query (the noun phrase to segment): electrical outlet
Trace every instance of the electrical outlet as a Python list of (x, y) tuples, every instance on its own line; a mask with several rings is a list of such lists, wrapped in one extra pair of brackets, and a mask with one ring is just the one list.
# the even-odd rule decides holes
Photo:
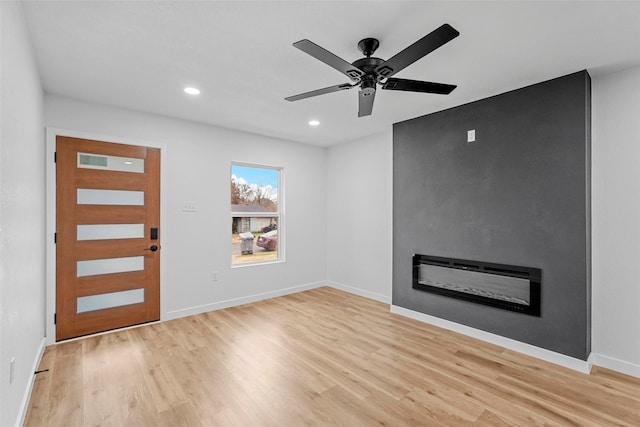
[(218, 280), (218, 273), (217, 271), (213, 271), (212, 274), (212, 282), (217, 282)]
[(15, 357), (12, 357), (11, 361), (10, 362), (10, 367), (9, 384), (12, 384), (14, 380), (15, 374)]

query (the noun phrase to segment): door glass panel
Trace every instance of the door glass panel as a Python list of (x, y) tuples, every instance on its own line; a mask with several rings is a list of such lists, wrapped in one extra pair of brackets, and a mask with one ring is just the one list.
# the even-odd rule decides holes
[(134, 257), (113, 258), (82, 261), (77, 261), (77, 277), (91, 276), (96, 275), (135, 271), (139, 271), (144, 269), (144, 256), (138, 256)]
[(85, 189), (77, 189), (77, 204), (119, 205), (144, 205), (144, 191), (109, 190)]
[(144, 159), (120, 157), (116, 156), (81, 153), (78, 153), (77, 166), (79, 168), (100, 169), (105, 170), (144, 173)]
[(144, 302), (144, 288), (130, 290), (82, 297), (77, 297), (77, 313), (81, 313), (103, 309), (116, 307)]
[(77, 240), (98, 240), (117, 239), (140, 238), (144, 238), (144, 224), (93, 224), (89, 225), (77, 225)]

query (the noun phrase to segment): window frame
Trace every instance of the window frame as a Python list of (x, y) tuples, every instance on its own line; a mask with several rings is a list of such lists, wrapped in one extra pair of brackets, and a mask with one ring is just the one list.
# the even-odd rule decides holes
[[(264, 164), (246, 162), (232, 161), (229, 170), (229, 182), (231, 182), (231, 178), (233, 174), (233, 167), (236, 166), (272, 170), (277, 172), (277, 202), (276, 204), (277, 210), (273, 212), (251, 212), (251, 217), (277, 218), (278, 242), (276, 259), (257, 261), (234, 262), (233, 244), (231, 242), (230, 255), (231, 268), (238, 268), (272, 264), (285, 262), (284, 213), (284, 167)], [(231, 195), (229, 193), (229, 202), (230, 218), (242, 217), (246, 217), (247, 212), (232, 210)], [(234, 235), (232, 230), (231, 236)]]

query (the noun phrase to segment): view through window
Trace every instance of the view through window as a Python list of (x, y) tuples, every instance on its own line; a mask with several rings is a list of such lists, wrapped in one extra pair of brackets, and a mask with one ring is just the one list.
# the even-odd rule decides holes
[(232, 264), (253, 263), (274, 261), (279, 259), (280, 247), (283, 243), (278, 241), (278, 230), (281, 226), (280, 199), (279, 191), (281, 170), (277, 168), (253, 165), (231, 164), (231, 214)]

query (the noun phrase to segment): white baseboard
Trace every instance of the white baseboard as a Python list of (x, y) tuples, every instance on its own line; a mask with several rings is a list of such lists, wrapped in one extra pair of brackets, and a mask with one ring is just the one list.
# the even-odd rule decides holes
[(618, 359), (608, 356), (596, 353), (591, 353), (589, 360), (595, 365), (628, 375), (640, 378), (640, 365)]
[(169, 320), (207, 312), (236, 306), (260, 301), (316, 288), (326, 286), (326, 282), (316, 282), (308, 284), (286, 288), (274, 291), (221, 301), (167, 312), (161, 320)]
[[(15, 426), (19, 427), (23, 426), (25, 419), (27, 410), (33, 387), (35, 380), (35, 374), (32, 374), (28, 385), (25, 391), (20, 407), (19, 413), (16, 422)], [(34, 360), (31, 372), (34, 373), (37, 371), (39, 366), (46, 347), (46, 339), (47, 338), (43, 337), (39, 347), (38, 351)]]
[(333, 288), (346, 292), (367, 298), (373, 300), (387, 304), (391, 304), (391, 297), (354, 287), (343, 284), (338, 282), (328, 281), (326, 285)]
[(404, 308), (392, 305), (391, 312), (449, 330), (519, 352), (552, 363), (587, 374), (590, 373), (592, 366), (591, 360), (585, 361), (528, 344), (487, 332), (429, 315)]

